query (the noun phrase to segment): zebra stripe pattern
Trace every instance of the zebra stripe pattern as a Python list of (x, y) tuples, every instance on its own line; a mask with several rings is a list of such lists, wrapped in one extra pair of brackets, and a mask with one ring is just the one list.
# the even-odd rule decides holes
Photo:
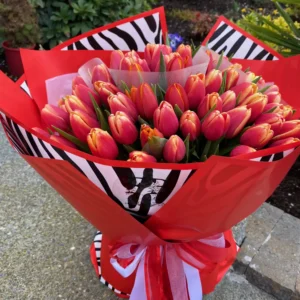
[(253, 60), (278, 60), (278, 58), (256, 43), (252, 40), (241, 33), (229, 25), (222, 21), (209, 40), (207, 46), (209, 48), (220, 54), (224, 51), (224, 55), (235, 58)]
[(95, 236), (94, 240), (93, 244), (94, 243), (95, 254), (91, 254), (96, 256), (96, 258), (98, 269), (98, 274), (100, 282), (107, 286), (110, 289), (114, 292), (119, 295), (122, 295), (122, 297), (129, 297), (130, 295), (116, 289), (110, 284), (106, 281), (102, 275), (101, 266), (101, 253), (102, 237), (102, 233), (99, 231), (98, 231)]
[(63, 50), (120, 50), (127, 51), (132, 50), (139, 51), (143, 51), (147, 43), (154, 43), (159, 44), (163, 43), (162, 29), (161, 28), (159, 13), (155, 13), (155, 14), (122, 24), (113, 28), (96, 33), (73, 43), (62, 49)]
[[(103, 191), (113, 200), (131, 214), (142, 223), (147, 220), (148, 216), (156, 213), (185, 183), (193, 174), (196, 170), (175, 170), (144, 168), (122, 168), (105, 165), (94, 162), (60, 149), (40, 139), (26, 130), (3, 114), (2, 123), (5, 130), (13, 146), (18, 153), (42, 158), (68, 161), (71, 165)], [(289, 150), (268, 156), (260, 157), (252, 160), (257, 161), (269, 162), (281, 159), (289, 154), (294, 150)]]

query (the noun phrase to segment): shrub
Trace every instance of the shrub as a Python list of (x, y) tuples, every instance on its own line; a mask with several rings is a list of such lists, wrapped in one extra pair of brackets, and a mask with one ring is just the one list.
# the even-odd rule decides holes
[(154, 0), (108, 0), (75, 0), (66, 1), (36, 0), (30, 0), (36, 9), (39, 17), (39, 24), (43, 34), (43, 43), (45, 48), (51, 48), (60, 43), (72, 37), (103, 25), (141, 12), (150, 9), (150, 4)]

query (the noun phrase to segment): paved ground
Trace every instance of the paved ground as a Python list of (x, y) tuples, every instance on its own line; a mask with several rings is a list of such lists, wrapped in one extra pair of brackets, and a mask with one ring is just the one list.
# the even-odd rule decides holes
[[(90, 225), (66, 202), (50, 187), (12, 150), (5, 138), (2, 129), (0, 129), (0, 300), (18, 299), (23, 300), (31, 299), (35, 300), (78, 299), (96, 300), (103, 299), (116, 299), (108, 289), (99, 284), (89, 259), (89, 247), (96, 229)], [(255, 287), (247, 281), (243, 275), (230, 272), (218, 287), (214, 293), (206, 297), (206, 300), (271, 300), (275, 298)]]

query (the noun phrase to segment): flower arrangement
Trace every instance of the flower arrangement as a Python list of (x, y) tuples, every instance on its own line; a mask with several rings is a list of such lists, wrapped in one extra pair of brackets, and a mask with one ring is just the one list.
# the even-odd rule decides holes
[[(188, 75), (185, 84), (181, 85), (172, 78), (158, 76), (158, 83), (153, 84), (143, 81), (146, 76), (158, 73), (166, 75), (193, 67), (193, 49), (188, 45), (181, 44), (174, 53), (169, 46), (163, 45), (147, 44), (142, 59), (136, 51), (124, 53), (118, 49), (112, 52), (110, 58), (110, 70), (105, 64), (95, 65), (89, 73), (84, 75), (89, 81), (85, 82), (82, 76), (74, 77), (72, 83), (72, 95), (64, 95), (56, 105), (47, 104), (41, 112), (41, 116), (51, 135), (44, 131), (50, 138), (70, 146), (78, 148), (101, 158), (145, 162), (159, 162), (182, 163), (204, 161), (212, 155), (234, 156), (254, 152), (261, 149), (300, 141), (300, 122), (293, 117), (295, 112), (291, 106), (283, 104), (278, 86), (265, 82), (263, 78), (249, 71), (243, 72), (240, 64), (231, 64), (222, 54), (216, 62), (209, 50), (200, 54), (207, 57), (208, 65), (206, 72)], [(126, 72), (123, 76), (139, 75), (140, 84), (136, 86), (128, 86), (122, 79), (117, 85), (109, 71), (114, 72)]]

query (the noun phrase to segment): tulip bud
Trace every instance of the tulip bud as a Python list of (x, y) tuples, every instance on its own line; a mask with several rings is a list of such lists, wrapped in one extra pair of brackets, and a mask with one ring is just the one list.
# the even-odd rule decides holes
[(113, 138), (120, 144), (129, 145), (133, 144), (136, 140), (138, 136), (138, 132), (134, 124), (130, 118), (126, 113), (118, 111), (114, 114), (116, 115), (111, 114), (108, 119), (108, 121)]
[(153, 117), (154, 124), (157, 129), (166, 137), (169, 137), (177, 132), (179, 124), (179, 122), (171, 104), (165, 101), (162, 101), (159, 106), (155, 111)]
[(234, 108), (236, 104), (236, 96), (234, 92), (230, 90), (228, 90), (220, 96), (222, 101), (222, 111), (225, 112), (226, 112)]
[(215, 60), (213, 58), (212, 53), (211, 51), (207, 49), (206, 51), (205, 51), (209, 58), (209, 61), (207, 69), (207, 73), (209, 73), (213, 68), (214, 70), (214, 68), (216, 64)]
[(189, 134), (189, 140), (192, 141), (196, 140), (199, 135), (200, 135), (201, 129), (201, 124), (199, 119), (196, 113), (192, 111), (188, 110), (183, 113), (180, 119), (180, 129), (182, 133), (183, 137), (187, 137)]
[(278, 140), (274, 142), (269, 145), (268, 144), (268, 148), (279, 146), (291, 144), (298, 142), (300, 142), (300, 139), (299, 138), (289, 137), (287, 138), (283, 138), (285, 139)]
[(268, 99), (268, 103), (280, 103), (281, 101), (281, 94), (277, 91), (272, 91), (274, 92), (266, 93)]
[(257, 85), (252, 83), (246, 82), (239, 84), (231, 88), (232, 91), (235, 92), (235, 93), (238, 98), (238, 104), (244, 105), (242, 104), (245, 99), (250, 96), (257, 92)]
[(268, 94), (274, 92), (279, 92), (279, 87), (278, 86), (273, 84), (273, 85), (270, 86), (265, 92), (265, 94)]
[(140, 64), (136, 62), (132, 59), (127, 57), (125, 57), (121, 60), (120, 65), (121, 70), (132, 71), (137, 71), (142, 72), (143, 70), (142, 66)]
[(230, 123), (226, 136), (227, 139), (230, 139), (238, 135), (247, 123), (249, 120), (251, 116), (251, 109), (249, 109), (245, 106), (241, 106), (233, 109), (227, 112), (229, 114), (230, 118)]
[(153, 156), (157, 159), (159, 160), (161, 159), (164, 147), (167, 141), (167, 139), (160, 137), (156, 136), (152, 136), (143, 147), (143, 151), (144, 151)]
[(281, 108), (281, 112), (282, 116), (286, 119), (284, 120), (291, 120), (293, 115), (295, 111), (293, 109), (290, 105), (282, 105)]
[(220, 98), (218, 93), (210, 93), (212, 94), (207, 94), (204, 99), (200, 104), (198, 107), (197, 112), (198, 115), (201, 120), (215, 105), (215, 110), (222, 112), (222, 99)]
[(42, 129), (37, 127), (33, 127), (32, 130), (33, 130), (43, 136), (43, 137), (50, 138), (50, 134), (46, 131)]
[(283, 105), (278, 103), (267, 103), (265, 107), (263, 112), (268, 112), (272, 110), (272, 112), (276, 113), (280, 113), (280, 114), (282, 113)]
[(227, 131), (229, 127), (230, 121), (230, 116), (226, 113), (222, 113), (217, 110), (213, 110), (207, 117), (203, 122), (202, 125), (202, 131), (205, 137), (210, 141), (215, 141), (219, 139), (226, 134)]
[(244, 74), (248, 75), (245, 77), (245, 81), (247, 82), (251, 82), (257, 77), (256, 74), (250, 71), (249, 71)]
[(107, 107), (108, 105), (108, 98), (109, 96), (117, 94), (119, 91), (119, 89), (115, 86), (113, 84), (101, 81), (98, 81), (94, 83), (94, 87), (98, 94), (103, 104)]
[(185, 86), (185, 90), (187, 94), (188, 98), (189, 106), (190, 109), (196, 109), (204, 98), (205, 96), (205, 75), (200, 73), (196, 75), (190, 75), (187, 80)]
[(242, 70), (243, 66), (242, 65), (238, 63), (235, 63), (228, 67), (228, 69)]
[(128, 57), (132, 59), (137, 62), (140, 58), (140, 57), (136, 51), (132, 50), (128, 52), (125, 54), (125, 57)]
[(156, 128), (152, 129), (149, 125), (143, 124), (141, 125), (140, 136), (141, 145), (143, 148), (145, 144), (154, 136), (163, 138), (164, 137), (162, 133), (157, 129)]
[(275, 141), (284, 139), (290, 137), (300, 138), (300, 120), (292, 120), (284, 122), (281, 128), (280, 133), (273, 138), (272, 141)]
[(177, 53), (172, 53), (174, 54), (171, 58), (166, 67), (166, 70), (169, 71), (174, 71), (179, 70), (185, 68), (185, 59), (184, 59)]
[(107, 159), (115, 159), (118, 155), (118, 148), (116, 143), (109, 133), (108, 132), (98, 128), (93, 128), (88, 135), (87, 139), (88, 145), (93, 155), (99, 157)]
[(242, 135), (240, 141), (241, 144), (246, 145), (253, 148), (259, 149), (264, 147), (272, 138), (274, 134), (273, 130), (271, 130), (271, 125), (266, 123), (263, 124), (255, 125), (245, 131)]
[(222, 76), (224, 76), (225, 71), (226, 73), (226, 82), (225, 89), (226, 91), (232, 89), (230, 88), (236, 85), (239, 78), (239, 74), (237, 70), (233, 68), (228, 68), (222, 72)]
[(147, 162), (152, 163), (156, 162), (156, 158), (142, 151), (134, 151), (129, 154), (129, 159), (126, 161), (135, 162)]
[(62, 109), (53, 105), (49, 104), (46, 104), (44, 108), (41, 111), (41, 115), (42, 119), (48, 127), (50, 127), (54, 126), (62, 130), (67, 131), (69, 130), (70, 126), (69, 118), (69, 114)]
[(118, 111), (121, 111), (126, 113), (134, 122), (136, 121), (138, 117), (138, 113), (135, 105), (131, 100), (131, 99), (124, 94), (120, 92), (119, 91), (116, 95), (112, 95), (108, 97), (108, 102), (110, 109), (111, 113), (114, 114)]
[(270, 124), (271, 125), (271, 129), (274, 131), (274, 135), (280, 134), (279, 133), (282, 127), (284, 120), (283, 116), (277, 113), (263, 113), (265, 114), (261, 114), (255, 121), (255, 125), (266, 123)]
[(130, 92), (126, 91), (126, 95), (135, 103), (136, 103), (136, 99), (138, 90), (138, 88), (137, 88), (133, 86), (132, 86), (130, 90)]
[(267, 101), (267, 96), (261, 93), (256, 93), (246, 98), (243, 102), (248, 107), (246, 108), (251, 109), (251, 116), (249, 120), (250, 123), (254, 121), (263, 111), (265, 106), (266, 106), (268, 99)]
[(113, 69), (119, 70), (120, 69), (120, 65), (121, 61), (124, 57), (124, 55), (122, 51), (120, 50), (115, 50), (113, 51), (112, 51), (110, 59), (110, 68)]
[(60, 136), (55, 135), (51, 135), (50, 138), (50, 140), (54, 141), (60, 144), (73, 148), (77, 149), (75, 145), (73, 143), (66, 139)]
[(180, 44), (177, 49), (176, 52), (178, 52), (182, 58), (191, 57), (192, 57), (192, 50), (190, 45), (188, 45)]
[(148, 83), (144, 83), (139, 86), (139, 87), (136, 94), (136, 104), (139, 115), (143, 118), (150, 119), (154, 118), (153, 117), (154, 112), (158, 106), (158, 101), (153, 91)]
[(69, 96), (65, 96), (64, 99), (65, 106), (69, 114), (75, 110), (79, 110), (84, 112), (91, 116), (91, 117), (96, 118), (96, 115), (94, 109), (93, 109), (88, 105), (77, 97), (73, 95), (67, 95)]
[(222, 75), (221, 71), (214, 69), (207, 74), (205, 80), (206, 94), (217, 92), (219, 91), (222, 83)]
[(142, 68), (144, 72), (151, 72), (151, 71), (145, 59), (140, 59), (139, 58), (138, 63)]
[(231, 157), (237, 156), (250, 153), (256, 152), (256, 149), (253, 148), (245, 145), (240, 145), (236, 147), (231, 151), (230, 156)]
[(76, 86), (82, 84), (80, 85), (84, 85), (87, 86), (85, 82), (81, 76), (76, 76), (72, 81), (72, 90), (74, 90)]
[(85, 85), (79, 84), (80, 85), (76, 85), (75, 89), (73, 91), (73, 95), (75, 95), (77, 97), (91, 108), (93, 108), (93, 104), (91, 98), (91, 97), (94, 98), (97, 103), (100, 104), (100, 99), (99, 95)]
[(163, 156), (165, 161), (172, 163), (176, 163), (182, 161), (186, 153), (186, 149), (184, 143), (180, 137), (176, 135), (172, 135), (166, 143), (164, 148), (163, 151)]
[(98, 128), (100, 127), (98, 121), (97, 121), (84, 112), (79, 110), (76, 110), (70, 113), (70, 121), (72, 129), (73, 132), (76, 137), (83, 142), (87, 142), (87, 137), (89, 133), (92, 128)]
[(189, 105), (187, 95), (183, 87), (178, 83), (173, 83), (175, 84), (170, 85), (167, 90), (165, 96), (165, 100), (170, 103), (173, 107), (177, 104), (179, 108), (183, 111), (185, 111), (187, 110)]
[(170, 46), (159, 44), (147, 44), (144, 51), (144, 55), (146, 62), (147, 60), (148, 65), (150, 68), (150, 70), (154, 71), (156, 67), (159, 63), (160, 59), (160, 55), (161, 53), (164, 55), (170, 55), (168, 54), (172, 53), (172, 49)]
[(98, 81), (100, 81), (112, 83), (113, 81), (109, 71), (105, 64), (103, 62), (103, 64), (95, 66), (92, 71), (92, 82), (93, 84)]

